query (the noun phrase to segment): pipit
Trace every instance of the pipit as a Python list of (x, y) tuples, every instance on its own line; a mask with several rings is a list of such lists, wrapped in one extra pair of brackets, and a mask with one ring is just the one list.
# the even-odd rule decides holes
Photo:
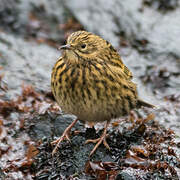
[(128, 115), (132, 109), (141, 107), (142, 106), (153, 108), (154, 106), (141, 100), (138, 96), (136, 86), (132, 81), (132, 74), (126, 66), (124, 65), (120, 56), (116, 49), (107, 41), (100, 37), (92, 33), (84, 31), (77, 31), (70, 35), (67, 40), (67, 44), (61, 47), (63, 51), (62, 55), (54, 66), (52, 73), (51, 82), (52, 91), (55, 98), (60, 107), (66, 112), (76, 115), (77, 119), (73, 121), (71, 125), (68, 126), (60, 138), (59, 138), (51, 143), (56, 145), (52, 153), (55, 154), (61, 142), (66, 139), (66, 140), (70, 141), (69, 135), (71, 129), (78, 120), (89, 122), (102, 122), (106, 121), (103, 133), (100, 138), (92, 140), (87, 140), (87, 143), (92, 142), (97, 143), (91, 152), (90, 155), (94, 153), (100, 144), (103, 143), (107, 149), (111, 149), (106, 141), (107, 129), (111, 119)]

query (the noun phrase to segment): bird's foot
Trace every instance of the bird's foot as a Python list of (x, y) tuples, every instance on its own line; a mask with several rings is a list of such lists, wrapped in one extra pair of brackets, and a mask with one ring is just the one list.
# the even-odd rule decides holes
[(61, 137), (60, 137), (56, 140), (52, 142), (51, 141), (51, 145), (57, 144), (56, 145), (52, 152), (52, 156), (54, 156), (54, 155), (57, 151), (59, 146), (62, 141), (67, 140), (70, 142), (70, 140), (69, 135), (72, 128), (78, 120), (78, 119), (75, 120), (66, 128)]
[(52, 142), (51, 141), (51, 145), (55, 145), (56, 143), (56, 145), (52, 152), (52, 156), (54, 156), (54, 155), (57, 151), (59, 146), (62, 141), (67, 140), (70, 142), (69, 133), (70, 135), (70, 130), (68, 129), (66, 129), (61, 137), (60, 137), (56, 140)]
[(104, 146), (109, 150), (110, 150), (110, 148), (106, 140), (107, 135), (108, 136), (107, 132), (107, 128), (109, 124), (109, 123), (108, 121), (105, 125), (103, 133), (100, 138), (94, 139), (90, 139), (85, 142), (85, 144), (90, 143), (96, 143), (95, 147), (94, 147), (89, 156), (91, 156), (96, 150), (103, 141)]
[(109, 150), (110, 150), (110, 148), (106, 140), (106, 136), (107, 136), (109, 135), (107, 134), (104, 136), (103, 134), (100, 138), (94, 139), (90, 139), (85, 142), (85, 144), (92, 143), (96, 143), (95, 147), (93, 149), (90, 154), (90, 156), (94, 153), (101, 143), (103, 143), (105, 147)]

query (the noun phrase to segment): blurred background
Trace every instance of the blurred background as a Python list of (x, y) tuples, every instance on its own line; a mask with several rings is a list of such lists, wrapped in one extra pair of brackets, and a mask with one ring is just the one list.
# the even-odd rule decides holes
[(1, 94), (7, 86), (8, 90), (3, 96), (3, 100), (12, 99), (16, 97), (22, 93), (22, 85), (30, 85), (38, 91), (50, 91), (50, 79), (52, 67), (61, 54), (58, 50), (59, 46), (65, 44), (67, 36), (76, 30), (86, 30), (97, 34), (112, 43), (119, 52), (122, 57), (123, 61), (132, 72), (134, 76), (134, 80), (138, 85), (139, 94), (141, 98), (153, 104), (157, 105), (158, 109), (154, 112), (156, 120), (163, 126), (167, 128), (171, 128), (175, 133), (175, 141), (179, 141), (180, 133), (180, 0), (125, 0), (127, 1), (113, 0), (109, 1), (103, 0), (55, 0), (51, 1), (45, 0), (0, 0), (0, 100)]

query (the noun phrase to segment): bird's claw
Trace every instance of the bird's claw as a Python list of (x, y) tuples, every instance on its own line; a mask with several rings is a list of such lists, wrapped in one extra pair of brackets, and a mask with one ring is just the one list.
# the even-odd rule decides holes
[(51, 145), (57, 144), (56, 145), (52, 152), (52, 156), (54, 156), (55, 152), (56, 153), (60, 143), (64, 140), (68, 140), (70, 143), (70, 139), (69, 136), (71, 128), (73, 127), (78, 120), (79, 119), (75, 119), (66, 129), (60, 138), (59, 138), (51, 143)]
[(110, 148), (106, 140), (106, 136), (107, 138), (108, 134), (103, 134), (100, 138), (94, 139), (90, 139), (85, 142), (85, 144), (90, 143), (97, 143), (91, 152), (89, 156), (91, 156), (96, 150), (103, 141), (104, 146), (109, 150), (110, 150)]
[(69, 134), (66, 132), (64, 132), (62, 136), (56, 140), (52, 142), (51, 141), (51, 145), (55, 145), (56, 143), (56, 145), (52, 152), (52, 156), (54, 156), (55, 152), (56, 153), (59, 146), (62, 141), (66, 140), (70, 142)]

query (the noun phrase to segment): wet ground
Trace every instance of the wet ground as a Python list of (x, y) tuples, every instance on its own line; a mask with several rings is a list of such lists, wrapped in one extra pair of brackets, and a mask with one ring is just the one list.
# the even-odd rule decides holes
[[(86, 2), (82, 0), (72, 1), (55, 0), (42, 2), (33, 0), (23, 2), (11, 0), (1, 0), (0, 5), (0, 160), (0, 179), (107, 179), (161, 179), (180, 179), (180, 72), (180, 41), (176, 38), (180, 36), (180, 2), (176, 0), (158, 0), (154, 1), (148, 0), (137, 0), (136, 2), (129, 0), (122, 2), (117, 0), (107, 1), (102, 0)], [(88, 156), (94, 145), (90, 144), (84, 144), (87, 139), (99, 137), (102, 132), (102, 125), (96, 125), (94, 129), (85, 127), (80, 121), (72, 130), (71, 143), (63, 142), (56, 155), (52, 157), (51, 153), (53, 148), (50, 142), (62, 134), (63, 130), (70, 124), (75, 117), (62, 112), (55, 102), (50, 91), (50, 77), (52, 66), (60, 55), (57, 47), (62, 44), (70, 33), (80, 29), (86, 29), (102, 36), (109, 41), (119, 50), (124, 62), (134, 74), (134, 81), (138, 84), (139, 96), (157, 106), (155, 110), (145, 109), (136, 111), (126, 118), (113, 120), (111, 126), (108, 131), (109, 135), (107, 141), (111, 148), (110, 152), (102, 145), (92, 157)]]

